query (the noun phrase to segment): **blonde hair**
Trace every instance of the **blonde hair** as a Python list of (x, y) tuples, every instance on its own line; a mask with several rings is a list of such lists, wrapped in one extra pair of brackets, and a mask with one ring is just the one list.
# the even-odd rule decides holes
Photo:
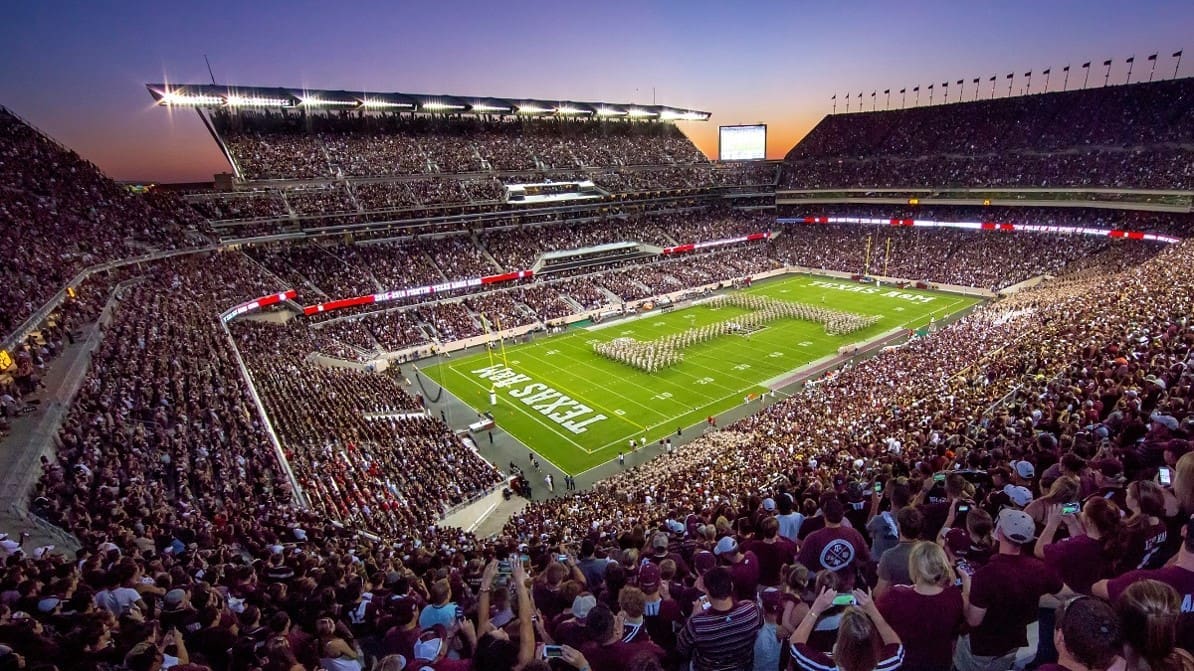
[(1047, 494), (1043, 497), (1051, 503), (1059, 503), (1072, 502), (1078, 499), (1080, 488), (1080, 483), (1078, 479), (1071, 476), (1062, 476), (1052, 483)]
[(626, 586), (619, 591), (618, 598), (618, 607), (628, 616), (634, 618), (643, 616), (645, 610), (646, 596), (639, 588), (632, 586)]
[(922, 541), (914, 545), (909, 554), (908, 564), (909, 574), (914, 583), (920, 583), (938, 586), (946, 586), (952, 583), (955, 578), (954, 572), (943, 549), (937, 543)]

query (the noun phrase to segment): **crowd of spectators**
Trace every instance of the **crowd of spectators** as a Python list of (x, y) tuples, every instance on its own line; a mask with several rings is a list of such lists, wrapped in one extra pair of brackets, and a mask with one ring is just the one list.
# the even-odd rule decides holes
[(170, 194), (138, 195), (108, 179), (95, 166), (33, 128), (8, 111), (0, 107), (0, 238), (5, 242), (6, 260), (0, 291), (0, 334), (11, 332), (86, 267), (153, 252), (195, 245), (187, 237), (187, 231), (199, 221)]
[(322, 294), (338, 298), (349, 297), (375, 293), (380, 288), (368, 268), (350, 264), (338, 255), (335, 247), (317, 244), (299, 245), (273, 244), (275, 245), (251, 247), (248, 251), (249, 255), (274, 274), (290, 282), (297, 287), (309, 287)]
[(497, 482), (497, 472), (461, 442), (441, 419), (427, 416), (418, 400), (408, 394), (392, 376), (313, 364), (303, 359), (301, 342), (290, 342), (289, 330), (268, 324), (250, 322), (233, 324), (236, 341), (280, 441), (284, 453), (309, 504), (338, 521), (388, 536), (433, 525), (448, 506), (464, 502)]
[[(877, 227), (848, 224), (790, 224), (774, 242), (776, 256), (785, 264), (863, 274), (876, 275), (983, 288), (996, 291), (1038, 275), (1058, 273), (1069, 265), (1103, 252), (1134, 254), (1157, 252), (1165, 243), (1118, 240), (1097, 236), (941, 229), (932, 230), (903, 227)], [(868, 266), (867, 234), (871, 236), (871, 247)]]
[(244, 178), (256, 180), (446, 173), (704, 163), (708, 161), (673, 124), (658, 122), (514, 119), (497, 121), (463, 118), (402, 117), (375, 117), (347, 118), (312, 115), (302, 126), (280, 114), (242, 112), (234, 117), (227, 114), (216, 115), (216, 125)]
[[(489, 540), (437, 524), (440, 513), (501, 481), (499, 475), (390, 375), (317, 366), (304, 358), (326, 338), (353, 349), (369, 343), (342, 321), (322, 326), (235, 322), (229, 339), (217, 315), (231, 304), (285, 288), (297, 277), (343, 296), (369, 292), (374, 276), (331, 248), (309, 246), (186, 256), (129, 270), (142, 276), (117, 292), (115, 310), (57, 435), (57, 459), (46, 459), (29, 508), (81, 541), (74, 560), (0, 532), (0, 668), (79, 671), (209, 668), (215, 671), (604, 670), (957, 669), (1192, 670), (1194, 547), (1194, 242), (1158, 246), (1067, 237), (892, 229), (893, 264), (931, 280), (996, 286), (1045, 271), (1061, 275), (905, 344), (810, 381), (798, 392), (673, 450), (661, 440), (658, 459), (611, 476), (588, 490), (532, 503)], [(860, 229), (800, 225), (771, 242), (611, 269), (544, 285), (588, 303), (596, 284), (630, 294), (754, 273), (792, 257), (812, 267), (854, 265)], [(0, 206), (35, 203), (76, 213), (77, 239), (113, 259), (148, 214), (115, 215), (156, 203), (129, 205), (75, 158), (21, 134), (9, 143), (28, 148), (36, 184), (55, 183), (67, 162), (88, 186), (75, 202), (32, 188), (8, 152), (0, 169), (22, 177)], [(429, 324), (443, 341), (478, 335), (482, 325), (464, 302), (450, 300), (394, 313), (396, 340)], [(1091, 97), (1096, 139), (1113, 140), (1143, 124), (1149, 142), (1166, 141), (1137, 101), (1104, 109)], [(526, 287), (468, 298), (481, 310), (537, 309), (551, 295)], [(490, 263), (472, 239), (445, 239), (425, 252), (434, 265)], [(62, 324), (92, 317), (121, 274), (90, 285)], [(57, 352), (66, 333), (50, 331), (24, 350), (34, 371)], [(278, 163), (299, 173), (328, 160), (322, 145)], [(578, 164), (607, 157), (584, 141), (567, 155)], [(486, 149), (496, 158), (532, 145), (518, 136)], [(267, 412), (265, 426), (237, 362), (243, 359)], [(260, 139), (245, 150), (262, 170), (274, 170)], [(96, 220), (88, 200), (123, 203)], [(560, 160), (551, 147), (532, 149), (534, 161)], [(1142, 98), (1166, 100), (1171, 88), (1144, 88)], [(18, 270), (59, 262), (60, 248)], [(51, 246), (34, 237), (32, 260)], [(281, 442), (284, 465), (269, 439), (271, 428)]]
[(879, 112), (828, 116), (788, 153), (780, 183), (789, 188), (878, 187), (1067, 187), (1098, 187), (1188, 189), (1194, 187), (1194, 163), (1190, 147), (1194, 142), (1194, 79), (1185, 79)]
[[(16, 655), (69, 669), (166, 659), (223, 668), (369, 667), (390, 653), (448, 668), (525, 668), (539, 652), (530, 639), (561, 645), (575, 668), (737, 668), (818, 668), (826, 653), (868, 650), (850, 637), (870, 627), (886, 646), (865, 660), (900, 659), (906, 668), (940, 668), (944, 662), (1006, 669), (1039, 618), (1042, 632), (1032, 637), (1039, 660), (1104, 669), (1120, 654), (1137, 668), (1183, 663), (1176, 652), (1194, 550), (1186, 520), (1194, 505), (1194, 456), (1188, 456), (1194, 332), (1184, 318), (1194, 310), (1189, 242), (1116, 274), (1092, 268), (986, 308), (936, 333), (809, 385), (805, 391), (584, 492), (531, 505), (490, 541), (433, 525), (439, 509), (497, 481), (497, 475), (388, 376), (319, 367), (303, 362), (288, 327), (234, 323), (234, 335), (312, 512), (297, 511), (261, 426), (254, 422), (214, 309), (276, 281), (236, 254), (164, 263), (125, 295), (62, 433), (63, 448), (35, 494), (34, 509), (79, 535), (86, 549), (78, 565), (6, 544), (11, 601), (0, 638)], [(1099, 646), (1080, 636), (1074, 608), (1090, 608), (1108, 634)], [(506, 591), (497, 561), (514, 551), (512, 591)], [(1090, 594), (1054, 612), (1048, 594)], [(833, 596), (870, 585), (847, 607), (833, 604)], [(532, 568), (524, 592), (518, 543)], [(1073, 500), (1082, 510), (1067, 519), (1059, 505)], [(356, 535), (339, 523), (382, 535)], [(719, 629), (710, 614), (736, 625)]]
[(227, 194), (192, 194), (185, 199), (203, 218), (213, 221), (236, 220), (273, 219), (288, 217), (290, 213), (280, 193), (275, 190), (261, 190)]
[(436, 303), (421, 305), (416, 308), (416, 313), (422, 322), (432, 325), (438, 337), (441, 342), (451, 342), (480, 335), (485, 331), (479, 318), (469, 311), (468, 307), (461, 301), (444, 301)]
[(494, 291), (471, 295), (464, 300), (464, 304), (476, 315), (483, 325), (488, 325), (488, 329), (494, 331), (542, 322), (540, 316), (519, 301), (513, 291)]

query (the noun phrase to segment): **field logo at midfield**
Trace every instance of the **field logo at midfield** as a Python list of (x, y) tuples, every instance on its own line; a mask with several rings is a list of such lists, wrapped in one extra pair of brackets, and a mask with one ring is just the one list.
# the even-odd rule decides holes
[(523, 403), (574, 434), (586, 433), (589, 425), (608, 419), (606, 415), (597, 413), (591, 408), (576, 400), (569, 397), (545, 384), (533, 382), (532, 378), (499, 364), (471, 371), (473, 375), (490, 382), (493, 388), (505, 390), (505, 393)]

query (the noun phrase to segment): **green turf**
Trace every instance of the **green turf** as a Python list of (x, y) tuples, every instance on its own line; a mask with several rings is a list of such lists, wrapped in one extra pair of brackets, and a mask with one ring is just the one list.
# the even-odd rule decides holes
[[(790, 319), (778, 320), (749, 336), (727, 335), (684, 349), (684, 362), (653, 375), (604, 358), (592, 352), (592, 344), (627, 336), (646, 341), (695, 326), (726, 320), (748, 311), (738, 307), (709, 308), (700, 305), (667, 313), (652, 312), (638, 318), (594, 327), (577, 328), (526, 344), (507, 344), (504, 351), (486, 352), (424, 363), (420, 369), (474, 409), (493, 411), (497, 425), (566, 472), (576, 474), (617, 457), (631, 438), (647, 437), (648, 445), (741, 403), (748, 394), (766, 391), (762, 384), (837, 351), (840, 346), (865, 340), (898, 327), (915, 328), (946, 317), (978, 302), (977, 298), (937, 292), (883, 288), (876, 294), (813, 286), (814, 280), (873, 290), (873, 286), (807, 275), (787, 275), (755, 284), (744, 291), (783, 300), (807, 303), (855, 313), (881, 316), (877, 324), (846, 336), (828, 336), (821, 324)], [(591, 409), (586, 415), (577, 406), (548, 408), (555, 421), (519, 400), (541, 390), (537, 387), (523, 393), (531, 383), (543, 384)], [(498, 404), (491, 408), (488, 397), (493, 383), (475, 371), (503, 365), (527, 379), (497, 390)], [(561, 427), (569, 410), (579, 413), (569, 421), (580, 423), (601, 413), (607, 418), (587, 424), (579, 434)], [(891, 292), (932, 299), (924, 303), (886, 294)], [(533, 404), (547, 404), (554, 397)]]

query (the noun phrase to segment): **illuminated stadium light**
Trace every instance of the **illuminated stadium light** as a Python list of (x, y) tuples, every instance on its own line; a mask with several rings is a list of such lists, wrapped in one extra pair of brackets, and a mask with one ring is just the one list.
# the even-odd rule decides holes
[(226, 100), (226, 104), (230, 107), (275, 107), (288, 106), (290, 102), (289, 100), (278, 98), (250, 97), (235, 95), (229, 95)]
[(443, 110), (461, 110), (466, 109), (466, 105), (459, 105), (434, 101), (421, 103), (421, 109), (434, 111)]
[(657, 116), (657, 113), (647, 110), (640, 109), (634, 108), (630, 108), (627, 113), (629, 117), (636, 118), (643, 118)]
[(508, 107), (496, 106), (484, 104), (475, 104), (471, 106), (473, 111), (484, 112), (509, 112), (510, 108)]
[(569, 106), (561, 106), (556, 109), (557, 114), (567, 115), (586, 114), (591, 114), (592, 110), (584, 110)]
[(191, 106), (212, 105), (218, 105), (223, 103), (223, 100), (217, 96), (203, 95), (186, 95), (167, 91), (161, 93), (161, 97), (160, 104), (165, 105)]
[(673, 110), (664, 110), (661, 115), (661, 119), (668, 120), (702, 121), (708, 119), (707, 115), (696, 112), (681, 112)]
[(598, 116), (625, 116), (627, 113), (623, 111), (610, 108), (599, 108), (596, 112)]
[(354, 106), (359, 103), (355, 100), (348, 101), (344, 100), (326, 100), (313, 96), (300, 98), (300, 104), (304, 106), (316, 107), (317, 106)]
[(371, 99), (364, 99), (360, 101), (360, 105), (365, 108), (373, 109), (407, 107), (413, 107), (413, 105), (409, 103), (402, 103)]
[(518, 106), (517, 111), (524, 114), (534, 114), (549, 113), (555, 111), (554, 109), (540, 107), (528, 104), (526, 105)]

